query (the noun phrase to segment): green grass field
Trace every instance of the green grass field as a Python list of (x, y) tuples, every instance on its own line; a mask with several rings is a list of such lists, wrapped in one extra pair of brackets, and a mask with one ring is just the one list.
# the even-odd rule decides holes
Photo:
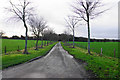
[[(94, 74), (95, 73), (96, 74), (98, 78), (120, 78), (120, 76), (119, 72), (120, 68), (118, 64), (118, 58), (111, 57), (103, 55), (104, 56), (99, 56), (99, 55), (93, 52), (92, 51), (92, 55), (89, 55), (86, 49), (78, 47), (72, 48), (69, 46), (63, 43), (62, 44), (63, 48), (66, 50), (72, 55), (76, 58), (86, 62), (87, 64), (85, 68), (88, 70), (92, 70)], [(82, 43), (85, 44), (87, 43)], [(100, 46), (100, 43), (99, 44)]]
[[(16, 51), (18, 49), (18, 45), (20, 50), (21, 50), (25, 48), (25, 40), (20, 40), (6, 39), (2, 39), (2, 53), (6, 52), (5, 51), (5, 45), (6, 47), (7, 52), (14, 51)], [(28, 48), (35, 47), (36, 40), (28, 40), (28, 46), (27, 44)], [(41, 45), (41, 41), (39, 41), (38, 45), (40, 46)]]
[[(115, 57), (118, 57), (118, 42), (91, 42), (91, 51), (96, 52), (98, 54), (102, 53), (101, 52), (101, 47), (102, 49), (103, 55), (114, 57), (114, 50), (115, 48), (115, 53), (116, 53)], [(82, 48), (87, 49), (87, 47), (88, 43), (86, 42), (75, 42), (75, 45), (78, 47)], [(70, 43), (72, 43), (71, 41)]]

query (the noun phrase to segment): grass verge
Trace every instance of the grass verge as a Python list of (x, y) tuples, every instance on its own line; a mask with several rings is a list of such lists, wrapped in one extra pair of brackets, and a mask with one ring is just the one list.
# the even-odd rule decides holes
[[(56, 43), (54, 43), (48, 46), (43, 47), (45, 48), (41, 48), (38, 50), (34, 50), (34, 48), (27, 49), (29, 50), (27, 51), (31, 54), (22, 54), (22, 51), (18, 52), (15, 52), (11, 54), (7, 55), (3, 55), (2, 58), (2, 69), (8, 68), (8, 67), (17, 65), (18, 64), (24, 63), (30, 60), (39, 56), (43, 56), (47, 54)], [(24, 51), (24, 50), (23, 49), (23, 51)]]
[(69, 48), (71, 47), (69, 46), (64, 45), (64, 43), (62, 43), (63, 48), (67, 51), (70, 52), (68, 53), (72, 55), (77, 59), (79, 59), (84, 61), (88, 64), (87, 65), (85, 68), (88, 70), (92, 70), (94, 74), (95, 73), (96, 74), (98, 78), (120, 78), (120, 76), (119, 72), (120, 68), (117, 66), (119, 66), (118, 63), (118, 58), (115, 58), (106, 56), (102, 56), (102, 57), (97, 54), (96, 55), (93, 51), (92, 54), (93, 55), (90, 55), (88, 54), (86, 49), (81, 48), (77, 47), (73, 48)]

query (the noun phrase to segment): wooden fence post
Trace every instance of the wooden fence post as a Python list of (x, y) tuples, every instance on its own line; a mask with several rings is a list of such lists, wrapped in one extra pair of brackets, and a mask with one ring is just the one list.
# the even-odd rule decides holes
[(102, 47), (101, 49), (101, 57), (102, 55)]
[(47, 41), (45, 41), (45, 47), (47, 45)]
[(46, 46), (46, 41), (44, 41), (44, 46)]
[(116, 55), (116, 49), (114, 47), (114, 58)]
[(6, 50), (6, 45), (5, 48), (5, 56), (6, 54), (7, 51)]
[(20, 50), (18, 45), (18, 50), (16, 51), (19, 51)]
[(48, 40), (47, 42), (47, 47), (48, 45)]

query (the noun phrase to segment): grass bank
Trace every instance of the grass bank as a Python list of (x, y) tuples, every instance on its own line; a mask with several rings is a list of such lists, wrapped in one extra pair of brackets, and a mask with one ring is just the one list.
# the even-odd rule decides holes
[(98, 78), (120, 78), (120, 76), (119, 72), (120, 68), (118, 64), (118, 58), (108, 57), (110, 56), (104, 56), (106, 55), (102, 56), (102, 57), (97, 54), (93, 52), (92, 51), (92, 55), (90, 55), (88, 54), (86, 49), (80, 48), (81, 47), (70, 48), (70, 46), (66, 46), (63, 42), (62, 44), (63, 48), (67, 51), (77, 59), (79, 59), (84, 61), (88, 64), (87, 65), (85, 68), (88, 70), (92, 70), (94, 74), (95, 73), (96, 74)]
[(39, 56), (42, 56), (47, 54), (50, 49), (51, 51), (51, 48), (57, 43), (54, 43), (48, 46), (43, 47), (45, 48), (41, 48), (38, 50), (33, 50), (36, 48), (29, 48), (28, 51), (30, 54), (22, 54), (24, 50), (22, 50), (19, 52), (16, 51), (11, 53), (12, 54), (7, 55), (3, 55), (2, 58), (2, 69), (8, 68), (8, 67), (23, 63), (28, 61)]

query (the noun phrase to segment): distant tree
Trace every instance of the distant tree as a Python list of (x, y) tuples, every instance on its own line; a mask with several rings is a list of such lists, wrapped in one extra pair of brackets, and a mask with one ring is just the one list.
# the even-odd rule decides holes
[(52, 35), (52, 39), (50, 40), (54, 41), (58, 41), (59, 37), (58, 38), (58, 34), (54, 33), (52, 34), (50, 35)]
[(21, 35), (21, 39), (23, 39), (24, 41), (25, 37), (26, 36)]
[[(45, 39), (45, 43), (47, 42), (47, 47), (48, 46), (48, 42), (49, 38), (48, 40), (49, 35), (47, 30), (44, 30), (42, 33), (43, 37), (42, 35), (43, 39), (44, 41)], [(46, 44), (43, 44), (45, 45), (46, 45)]]
[(48, 46), (48, 41), (50, 41), (50, 39), (51, 35), (49, 34), (53, 33), (52, 29), (48, 27), (48, 28), (43, 31), (42, 34), (44, 40), (47, 40), (47, 44)]
[(19, 3), (18, 4), (14, 4), (11, 0), (10, 2), (11, 6), (10, 8), (6, 8), (8, 11), (14, 14), (11, 18), (14, 19), (21, 20), (23, 23), (26, 30), (25, 37), (25, 49), (23, 53), (26, 54), (28, 54), (27, 47), (27, 42), (28, 36), (27, 38), (28, 33), (28, 29), (27, 22), (29, 16), (32, 16), (31, 12), (33, 11), (33, 7), (30, 6), (30, 8), (28, 7), (30, 4), (30, 2), (26, 0), (21, 0), (23, 1), (19, 0)]
[(9, 39), (9, 37), (7, 36), (2, 36), (2, 39)]
[(52, 34), (55, 34), (54, 29), (53, 29), (49, 27), (48, 27), (46, 31), (45, 30), (46, 34), (45, 36), (47, 36), (47, 38), (49, 41), (53, 41), (53, 38), (55, 40), (56, 39), (54, 35)]
[(15, 35), (10, 38), (14, 39), (20, 39), (20, 37), (16, 35)]
[(65, 19), (67, 23), (67, 27), (68, 27), (72, 30), (73, 34), (73, 49), (74, 47), (74, 43), (75, 39), (74, 41), (75, 37), (74, 39), (75, 32), (75, 28), (76, 28), (79, 21), (79, 20), (74, 17), (70, 16), (69, 15), (67, 19)]
[[(47, 28), (47, 23), (44, 19), (43, 17), (36, 17), (38, 16), (34, 17), (36, 16), (29, 18), (29, 22), (31, 29), (30, 31), (34, 32), (33, 33), (33, 35), (35, 35), (37, 39), (36, 44), (36, 50), (38, 50), (38, 41), (40, 37), (41, 34), (43, 36), (43, 33), (41, 32), (45, 31), (43, 30)], [(42, 38), (42, 46), (43, 44), (43, 37)]]
[(0, 34), (1, 39), (2, 37), (5, 33), (5, 31), (4, 33), (1, 29)]
[(42, 37), (43, 35), (44, 39), (46, 39), (50, 41), (51, 44), (52, 42), (53, 41), (57, 41), (58, 39), (58, 35), (53, 31), (55, 30), (49, 27), (47, 29), (42, 32)]
[(59, 35), (59, 40), (62, 41), (67, 42), (67, 35), (63, 33)]
[(100, 15), (102, 13), (106, 11), (107, 10), (109, 9), (103, 10), (99, 8), (103, 6), (103, 3), (102, 5), (101, 0), (76, 0), (76, 4), (71, 6), (73, 7), (73, 12), (77, 15), (73, 16), (77, 18), (77, 19), (81, 19), (85, 21), (87, 23), (88, 31), (88, 52), (90, 55), (90, 19), (93, 19)]
[(69, 28), (63, 31), (65, 32), (63, 32), (66, 36), (66, 41), (70, 42), (69, 41), (70, 37), (70, 32)]

